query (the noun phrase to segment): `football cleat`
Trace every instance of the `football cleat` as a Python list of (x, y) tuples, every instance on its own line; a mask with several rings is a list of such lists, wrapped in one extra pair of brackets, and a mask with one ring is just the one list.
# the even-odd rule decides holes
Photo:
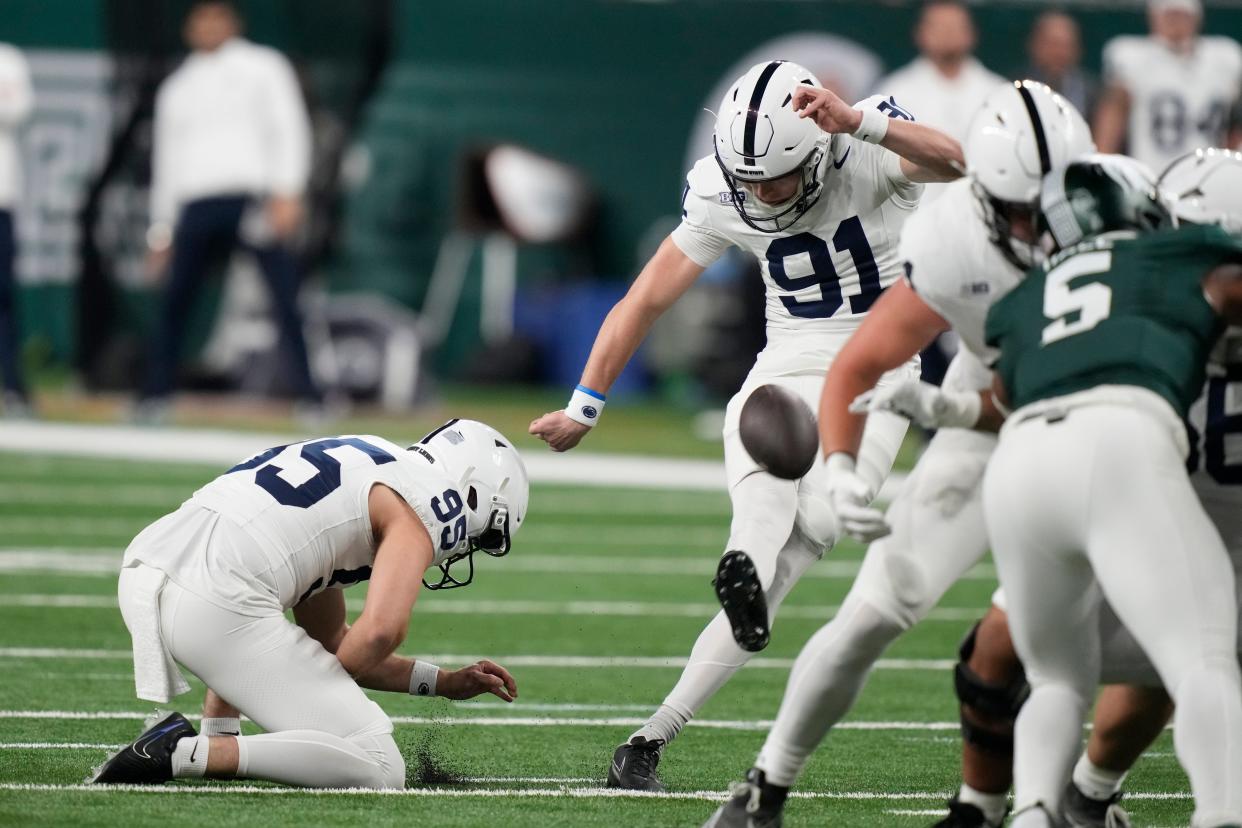
[(1071, 781), (1065, 792), (1063, 807), (1068, 824), (1072, 828), (1131, 828), (1132, 824), (1127, 812), (1118, 804), (1124, 793), (1119, 791), (1108, 799), (1100, 800), (1089, 797), (1084, 793)]
[(618, 747), (615, 752), (607, 776), (606, 787), (653, 792), (664, 792), (666, 788), (656, 772), (662, 750), (665, 744), (663, 740), (649, 740), (641, 736), (635, 736), (628, 742)]
[(743, 649), (750, 652), (762, 651), (770, 641), (769, 615), (765, 597), (753, 562), (745, 552), (733, 550), (725, 553), (718, 565), (717, 574), (713, 584), (718, 600), (724, 611), (730, 624), (735, 641)]
[(1004, 821), (1003, 817), (998, 823), (989, 822), (983, 810), (974, 804), (962, 802), (955, 796), (948, 803), (949, 812), (947, 816), (933, 825), (932, 828), (1000, 828)]
[(197, 736), (197, 732), (187, 719), (179, 713), (173, 713), (149, 728), (134, 742), (109, 757), (89, 781), (95, 784), (162, 784), (172, 779), (172, 753), (180, 738)]
[(732, 785), (729, 792), (730, 799), (724, 804), (703, 824), (702, 828), (780, 828), (783, 819), (782, 812), (789, 789), (767, 784), (764, 772), (753, 767), (747, 774), (746, 780)]

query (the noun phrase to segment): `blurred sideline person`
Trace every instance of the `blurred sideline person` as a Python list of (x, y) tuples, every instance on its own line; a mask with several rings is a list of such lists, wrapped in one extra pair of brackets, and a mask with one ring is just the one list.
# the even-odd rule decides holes
[[(999, 413), (982, 405), (976, 389), (990, 388), (991, 374), (984, 365), (983, 325), (988, 306), (1016, 284), (1035, 256), (1037, 202), (1044, 173), (1093, 147), (1085, 120), (1069, 103), (1042, 84), (1026, 81), (994, 88), (968, 126), (965, 149), (969, 177), (949, 184), (942, 198), (921, 208), (904, 226), (899, 252), (907, 276), (888, 289), (830, 364), (818, 405), (821, 446), (827, 460), (830, 494), (842, 484), (837, 475), (855, 463), (872, 420), (854, 414), (850, 404), (865, 391), (934, 388), (913, 377), (876, 384), (951, 327), (962, 341), (943, 384), (967, 400), (946, 416), (886, 515), (873, 508), (870, 523), (844, 529), (855, 539), (870, 544), (857, 577), (834, 618), (811, 637), (795, 661), (778, 716), (745, 782), (736, 784), (733, 798), (705, 825), (719, 827), (778, 824), (787, 794), (814, 750), (852, 707), (876, 662), (891, 643), (927, 616), (950, 586), (984, 557), (988, 544), (978, 487), (996, 438), (969, 429), (979, 419), (999, 424)], [(1025, 682), (976, 670), (971, 655), (977, 639), (991, 632), (977, 628), (968, 634), (955, 675), (963, 731), (963, 784), (941, 826), (1001, 826), (1006, 812), (1013, 719), (1025, 693)], [(892, 404), (878, 414), (910, 416), (905, 407)]]
[(225, 0), (200, 0), (189, 10), (183, 34), (193, 53), (162, 83), (155, 105), (149, 268), (153, 277), (168, 275), (149, 355), (149, 368), (136, 413), (139, 419), (159, 422), (166, 414), (192, 301), (212, 263), (223, 261), (239, 245), (254, 254), (270, 290), (295, 393), (301, 402), (315, 407), (322, 397), (311, 375), (298, 303), (299, 267), (289, 245), (303, 218), (302, 195), (308, 179), (311, 153), (310, 123), (298, 84), (290, 62), (274, 50), (253, 44), (241, 36), (242, 22), (234, 6)]
[[(900, 417), (874, 419), (833, 514), (822, 512), (824, 471), (819, 465), (800, 481), (780, 480), (762, 471), (742, 447), (739, 435), (740, 410), (753, 389), (774, 382), (814, 405), (828, 364), (883, 290), (900, 277), (897, 240), (921, 193), (920, 182), (952, 180), (962, 167), (960, 145), (945, 134), (915, 122), (893, 98), (874, 97), (853, 107), (820, 86), (809, 70), (792, 63), (776, 61), (754, 65), (723, 97), (714, 134), (715, 153), (700, 160), (687, 176), (681, 225), (667, 238), (602, 325), (580, 381), (565, 410), (544, 414), (529, 429), (558, 452), (573, 449), (599, 420), (607, 392), (654, 322), (732, 245), (758, 256), (766, 285), (767, 344), (740, 390), (727, 406), (723, 432), (726, 472), (733, 512), (730, 536), (717, 570), (717, 582), (728, 587), (723, 609), (699, 635), (681, 678), (647, 723), (616, 751), (607, 776), (610, 787), (663, 791), (656, 769), (663, 748), (753, 654), (767, 645), (772, 619), (794, 582), (836, 541), (839, 521), (847, 525), (872, 499), (888, 472), (906, 431)], [(917, 375), (917, 359), (899, 365), (884, 381)], [(742, 594), (762, 592), (767, 601), (742, 601)]]
[(1106, 84), (1093, 127), (1101, 153), (1126, 152), (1154, 170), (1162, 170), (1174, 160), (1198, 148), (1236, 145), (1234, 114), (1242, 89), (1242, 47), (1231, 37), (1200, 35), (1203, 11), (1200, 0), (1148, 0), (1149, 36), (1120, 36), (1106, 44), (1103, 58)]
[[(880, 81), (877, 90), (909, 105), (916, 104), (920, 121), (943, 131), (959, 141), (964, 140), (966, 127), (988, 94), (1006, 80), (987, 69), (973, 54), (977, 40), (977, 33), (969, 11), (965, 4), (956, 0), (932, 0), (924, 5), (914, 35), (920, 57)], [(940, 196), (944, 187), (928, 187), (923, 203), (929, 203)]]
[[(477, 549), (495, 557), (507, 554), (528, 508), (528, 478), (518, 452), (496, 430), (475, 421), (452, 420), (406, 449), (374, 436), (341, 436), (275, 447), (244, 461), (200, 489), (177, 510), (140, 532), (126, 551), (118, 587), (122, 615), (132, 637), (137, 696), (161, 703), (189, 690), (176, 665), (187, 667), (208, 686), (200, 735), (179, 712), (166, 717), (104, 763), (92, 781), (103, 784), (159, 784), (174, 778), (250, 778), (308, 787), (403, 788), (405, 763), (392, 737), (392, 722), (361, 688), (463, 699), (489, 692), (508, 702), (518, 694), (514, 680), (504, 669), (486, 660), (454, 672), (394, 655), (406, 635), (421, 582), (431, 590), (470, 583)], [(343, 587), (369, 580), (363, 612), (347, 625)], [(260, 735), (240, 736), (241, 713), (267, 732)]]
[(16, 241), (15, 221), (17, 203), (22, 193), (21, 164), (17, 134), (33, 109), (33, 96), (27, 63), (19, 50), (7, 44), (0, 44), (0, 378), (2, 389), (0, 410), (5, 416), (19, 417), (31, 414), (28, 390), (22, 375), (16, 301), (17, 286), (15, 277)]
[(1206, 363), (1227, 322), (1242, 324), (1242, 242), (1214, 226), (1176, 228), (1152, 174), (1132, 158), (1093, 154), (1048, 177), (1041, 205), (1056, 253), (988, 312), (986, 342), (998, 349), (996, 395), (1012, 408), (983, 482), (984, 509), (1015, 645), (1032, 687), (1016, 723), (1014, 828), (1050, 828), (1063, 825), (1063, 797), (1101, 671), (1100, 615), (1105, 599), (1150, 660), (1175, 703), (1174, 748), (1194, 792), (1196, 828), (1234, 828), (1242, 824), (1242, 686), (1237, 656), (1235, 576), (1225, 546), (1190, 484), (1185, 465), (1189, 447), (1184, 419), (1204, 385)]
[(1053, 10), (1041, 14), (1034, 22), (1028, 42), (1029, 65), (1024, 77), (1045, 83), (1068, 101), (1090, 121), (1094, 111), (1098, 95), (1098, 84), (1095, 78), (1081, 67), (1082, 50), (1080, 30), (1077, 21), (1065, 11)]

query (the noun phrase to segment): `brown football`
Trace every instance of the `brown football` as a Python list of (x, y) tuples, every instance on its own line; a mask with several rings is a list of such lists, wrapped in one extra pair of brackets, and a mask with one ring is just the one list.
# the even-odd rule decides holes
[(812, 467), (819, 444), (818, 428), (814, 414), (800, 397), (776, 385), (763, 385), (754, 390), (744, 404), (740, 417), (740, 434), (743, 445), (754, 460), (767, 472), (782, 479), (797, 480), (804, 476)]

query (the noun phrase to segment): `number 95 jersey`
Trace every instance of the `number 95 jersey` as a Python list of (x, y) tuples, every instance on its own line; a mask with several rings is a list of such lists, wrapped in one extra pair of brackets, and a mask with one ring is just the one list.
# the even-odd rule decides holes
[[(903, 273), (897, 249), (903, 223), (916, 207), (923, 188), (903, 175), (899, 156), (879, 146), (841, 135), (827, 136), (819, 173), (824, 192), (811, 209), (784, 232), (764, 233), (743, 222), (734, 207), (732, 193), (713, 155), (699, 160), (686, 178), (681, 222), (670, 238), (689, 259), (706, 268), (733, 245), (758, 257), (766, 284), (767, 347), (759, 357), (755, 370), (772, 376), (824, 371), (843, 341), (859, 324), (880, 293)], [(856, 106), (875, 106), (891, 117), (913, 119), (893, 102), (877, 96)], [(742, 198), (753, 198), (750, 189), (738, 188)]]
[(366, 435), (319, 439), (271, 448), (237, 465), (198, 490), (176, 513), (165, 516), (142, 532), (125, 552), (124, 567), (139, 562), (163, 571), (180, 586), (216, 604), (244, 614), (263, 615), (286, 610), (325, 588), (342, 587), (370, 579), (376, 549), (369, 512), (369, 494), (375, 483), (390, 487), (409, 504), (428, 530), (437, 561), (466, 547), (466, 524), (463, 501), (454, 484), (431, 455), (415, 446), (408, 451), (382, 438)]

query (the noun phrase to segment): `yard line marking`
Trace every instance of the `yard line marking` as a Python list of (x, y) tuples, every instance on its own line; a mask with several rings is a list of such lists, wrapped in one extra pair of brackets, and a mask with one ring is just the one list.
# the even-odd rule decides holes
[[(695, 800), (717, 802), (724, 801), (728, 796), (727, 792), (702, 790), (698, 791), (657, 793), (596, 787), (582, 788), (564, 787), (545, 789), (483, 789), (465, 790), (446, 787), (393, 789), (386, 790), (272, 787), (240, 783), (150, 786), (66, 784), (0, 783), (0, 790), (31, 792), (62, 792), (152, 794), (225, 794), (344, 796), (403, 796), (465, 798), (523, 797), (528, 798), (637, 798)], [(856, 791), (832, 792), (790, 791), (789, 798), (813, 800), (876, 801), (936, 800), (948, 798), (951, 792), (878, 792)], [(1189, 792), (1127, 792), (1127, 800), (1182, 801), (1192, 798)]]
[[(688, 657), (540, 655), (491, 655), (485, 656), (465, 654), (420, 654), (422, 658), (434, 662), (453, 662), (467, 664), (485, 658), (511, 666), (528, 667), (658, 669), (685, 668)], [(131, 650), (0, 647), (0, 658), (73, 658), (89, 660), (121, 659), (128, 660), (132, 658)], [(875, 670), (940, 671), (953, 669), (958, 661), (951, 659), (900, 659), (891, 658), (877, 660)], [(746, 663), (750, 669), (790, 669), (793, 664), (793, 658), (754, 657)]]
[[(431, 600), (420, 606), (419, 612), (428, 614), (592, 616), (611, 617), (683, 617), (709, 619), (721, 611), (718, 604), (629, 601), (551, 601), (447, 599), (442, 601)], [(117, 598), (104, 595), (43, 594), (0, 594), (0, 607), (30, 607), (72, 609), (104, 609), (117, 607)], [(820, 606), (786, 606), (781, 608), (779, 617), (827, 621), (839, 611), (839, 605)], [(975, 621), (983, 614), (983, 608), (942, 608), (932, 609), (924, 621), (964, 622)], [(365, 604), (362, 598), (347, 600), (347, 609), (360, 611)]]
[[(0, 451), (68, 456), (210, 464), (226, 468), (271, 446), (290, 443), (290, 435), (206, 429), (167, 428), (39, 422), (10, 422), (0, 432)], [(723, 461), (575, 452), (568, 454), (536, 450), (521, 452), (531, 482), (607, 487), (723, 492), (726, 479)], [(880, 499), (890, 500), (906, 479), (904, 474), (891, 474), (880, 492)]]
[(117, 744), (71, 743), (37, 742), (26, 743), (16, 742), (14, 743), (0, 743), (0, 750), (34, 750), (53, 749), (76, 750), (115, 750), (125, 745)]
[[(590, 555), (524, 554), (502, 563), (506, 572), (562, 574), (636, 575), (709, 577), (714, 574), (717, 562), (714, 556), (698, 556), (691, 558), (643, 558)], [(77, 550), (61, 547), (0, 550), (0, 572), (64, 572), (78, 574), (114, 575), (119, 569), (124, 552), (122, 548)], [(812, 566), (802, 577), (816, 579), (854, 579), (862, 566), (861, 559), (839, 559), (829, 558)], [(965, 574), (961, 580), (996, 582), (995, 567), (990, 564), (978, 564)]]
[[(540, 717), (522, 716), (500, 717), (426, 716), (390, 716), (391, 721), (397, 724), (420, 725), (503, 727), (631, 727), (643, 725), (647, 719), (640, 717)], [(72, 711), (0, 710), (0, 719), (105, 721), (110, 720), (147, 720), (152, 714), (148, 711)], [(835, 729), (865, 731), (957, 731), (960, 727), (960, 722), (872, 721), (847, 721), (837, 724)], [(766, 731), (772, 727), (772, 720), (736, 720), (692, 719), (688, 726), (719, 730), (752, 731)], [(190, 719), (200, 719), (198, 714), (185, 714)]]

